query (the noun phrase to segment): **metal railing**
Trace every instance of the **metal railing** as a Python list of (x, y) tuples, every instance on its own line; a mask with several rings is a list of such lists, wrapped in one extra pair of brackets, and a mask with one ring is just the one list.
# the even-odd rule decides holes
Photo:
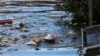
[(83, 31), (83, 38), (84, 46), (88, 46), (86, 47), (91, 46), (95, 45), (100, 44), (100, 25), (95, 25), (97, 26), (92, 26), (84, 28)]

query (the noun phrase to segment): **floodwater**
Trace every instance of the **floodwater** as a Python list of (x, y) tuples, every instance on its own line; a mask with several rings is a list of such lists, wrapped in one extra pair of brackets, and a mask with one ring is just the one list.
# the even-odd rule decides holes
[[(70, 31), (68, 26), (63, 26), (57, 25), (55, 24), (57, 20), (61, 19), (61, 15), (62, 16), (66, 14), (64, 11), (59, 11), (55, 10), (55, 4), (51, 3), (53, 4), (43, 4), (45, 3), (41, 4), (37, 4), (39, 3), (34, 4), (30, 3), (32, 4), (28, 4), (24, 6), (22, 5), (19, 6), (15, 5), (9, 5), (1, 6), (0, 9), (0, 20), (13, 20), (13, 25), (11, 26), (2, 26), (1, 24), (0, 28), (1, 30), (4, 29), (3, 32), (0, 31), (0, 32), (0, 36), (1, 34), (0, 39), (2, 35), (1, 33), (3, 33), (4, 33), (3, 38), (8, 38), (5, 36), (10, 36), (10, 38), (13, 38), (18, 37), (19, 39), (16, 43), (10, 43), (6, 44), (10, 47), (0, 47), (1, 52), (0, 56), (16, 56), (16, 54), (19, 54), (19, 56), (26, 56), (24, 55), (28, 56), (37, 55), (35, 56), (43, 55), (43, 53), (48, 53), (44, 55), (45, 56), (45, 55), (50, 56), (48, 55), (53, 56), (67, 56), (65, 55), (70, 56), (78, 56), (77, 51), (79, 49), (76, 49), (73, 47), (68, 48), (66, 47), (73, 46), (72, 40), (74, 39), (67, 37), (70, 35), (67, 35), (69, 31)], [(41, 50), (38, 52), (33, 49), (35, 49), (34, 46), (30, 46), (26, 45), (27, 42), (32, 39), (32, 36), (38, 35), (42, 38), (43, 38), (45, 33), (47, 33), (48, 32), (52, 34), (57, 34), (58, 38), (59, 36), (59, 41), (60, 43), (55, 44), (51, 44), (41, 43), (41, 44), (38, 48)], [(29, 31), (27, 32), (22, 32), (19, 30), (13, 30), (9, 29), (16, 26), (14, 25), (19, 22), (23, 23), (27, 23), (28, 25), (27, 30)], [(67, 15), (66, 19), (70, 20), (71, 19), (71, 15)], [(28, 37), (25, 38), (19, 38), (21, 36), (19, 35), (24, 35)], [(45, 49), (49, 49), (50, 47), (50, 51), (49, 51)], [(61, 50), (64, 53), (61, 53), (60, 55)], [(51, 55), (50, 54), (50, 53), (55, 53)], [(66, 53), (67, 51), (68, 53), (68, 54)], [(74, 33), (73, 35), (75, 35)], [(59, 54), (57, 54), (58, 52)], [(72, 50), (69, 50), (70, 49)]]

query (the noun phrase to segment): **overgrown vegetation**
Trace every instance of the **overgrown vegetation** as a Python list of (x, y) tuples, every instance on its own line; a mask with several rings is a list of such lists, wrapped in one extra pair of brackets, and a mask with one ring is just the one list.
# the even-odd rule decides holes
[[(72, 24), (79, 27), (85, 27), (89, 25), (89, 21), (88, 12), (88, 0), (64, 0), (63, 3), (60, 3), (56, 5), (56, 8), (59, 10), (64, 10), (69, 12), (73, 14), (74, 19), (72, 20)], [(93, 25), (100, 24), (100, 2), (97, 2), (100, 0), (93, 0)]]

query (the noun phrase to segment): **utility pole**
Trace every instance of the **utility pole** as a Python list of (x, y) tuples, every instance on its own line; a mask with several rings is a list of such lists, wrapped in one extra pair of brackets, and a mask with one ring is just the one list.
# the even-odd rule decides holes
[(88, 0), (89, 10), (89, 26), (92, 26), (93, 20), (93, 1), (92, 0)]

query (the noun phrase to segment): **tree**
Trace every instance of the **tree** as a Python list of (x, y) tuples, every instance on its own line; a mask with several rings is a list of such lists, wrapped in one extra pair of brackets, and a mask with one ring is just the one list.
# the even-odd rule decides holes
[[(88, 13), (89, 11), (88, 10), (89, 6), (88, 8), (89, 4), (88, 6), (88, 0), (66, 0), (61, 4), (60, 4), (59, 8), (61, 8), (60, 11), (61, 9), (69, 12), (73, 14), (74, 19), (72, 20), (73, 26), (75, 24), (81, 27), (84, 27), (89, 25), (89, 17)], [(95, 2), (97, 1), (97, 0), (93, 0), (93, 15), (94, 13), (93, 18), (93, 24), (100, 24), (100, 18), (99, 20), (100, 16), (100, 3)], [(98, 0), (99, 2), (100, 0)], [(98, 14), (97, 15), (97, 13), (98, 13)]]

